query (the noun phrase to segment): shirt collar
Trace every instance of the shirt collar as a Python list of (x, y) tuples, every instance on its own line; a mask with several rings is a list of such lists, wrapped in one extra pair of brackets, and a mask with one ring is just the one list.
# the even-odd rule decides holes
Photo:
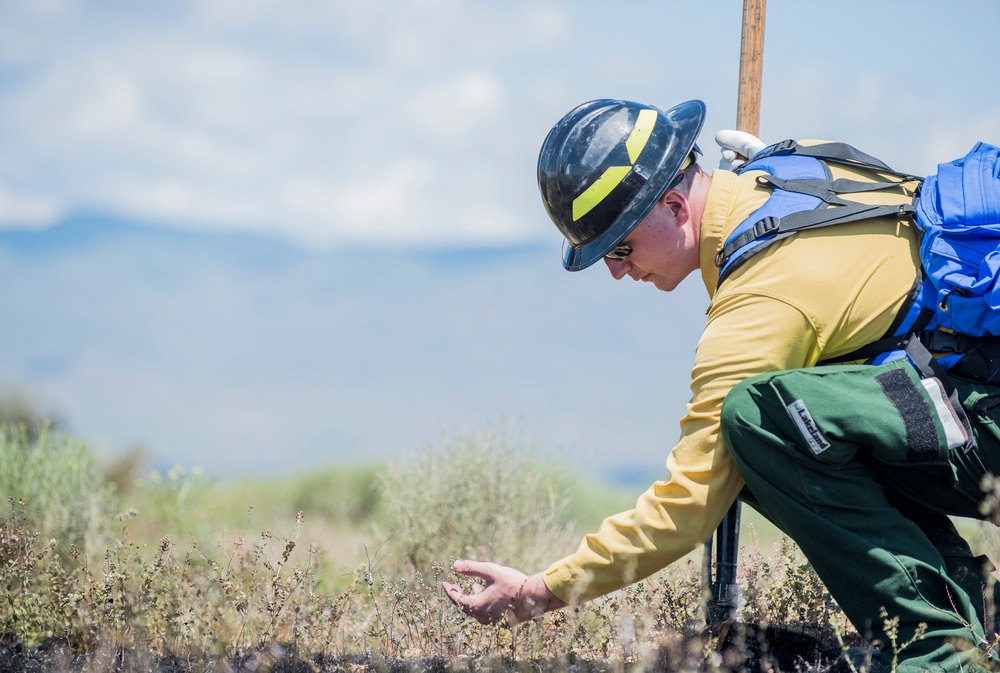
[(715, 263), (717, 253), (721, 250), (726, 232), (726, 224), (730, 222), (734, 195), (736, 188), (736, 175), (730, 171), (716, 170), (712, 173), (712, 179), (701, 221), (700, 238), (700, 267), (702, 278), (710, 298), (714, 298), (718, 282), (719, 270)]

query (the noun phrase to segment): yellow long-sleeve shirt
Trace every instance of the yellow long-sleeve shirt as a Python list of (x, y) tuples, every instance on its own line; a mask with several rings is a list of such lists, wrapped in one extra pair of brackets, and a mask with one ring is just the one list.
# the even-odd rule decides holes
[[(769, 192), (756, 184), (757, 171), (737, 176), (729, 172), (714, 172), (700, 228), (701, 274), (711, 300), (706, 325), (697, 346), (691, 384), (692, 396), (680, 425), (681, 437), (666, 459), (668, 477), (651, 485), (638, 499), (634, 509), (605, 519), (596, 533), (586, 536), (575, 553), (551, 565), (544, 573), (545, 583), (556, 596), (568, 603), (585, 601), (629, 585), (665, 567), (705, 542), (712, 535), (744, 484), (723, 443), (720, 432), (720, 410), (726, 394), (737, 383), (756, 374), (812, 366), (820, 360), (846, 354), (885, 335), (914, 282), (920, 261), (911, 224), (891, 218), (882, 218), (799, 233), (757, 254), (730, 276), (716, 293), (718, 270), (713, 260), (731, 231), (765, 202)], [(853, 200), (874, 203), (908, 203), (912, 198), (912, 182), (906, 188), (848, 196)], [(872, 179), (871, 172), (833, 168), (833, 178)]]

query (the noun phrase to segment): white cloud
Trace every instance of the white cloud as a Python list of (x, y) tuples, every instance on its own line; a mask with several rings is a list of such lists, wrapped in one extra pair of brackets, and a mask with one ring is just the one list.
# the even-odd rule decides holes
[(194, 204), (192, 191), (183, 181), (172, 179), (147, 179), (126, 177), (115, 182), (114, 186), (106, 192), (108, 196), (118, 202), (123, 210), (140, 215), (153, 216), (157, 219), (182, 218), (186, 219), (197, 213), (191, 211)]
[[(622, 12), (570, 4), (566, 0), (510, 2), (456, 0), (286, 3), (275, 0), (213, 0), (114, 6), (53, 0), (23, 9), (4, 7), (0, 24), (0, 176), (8, 202), (44, 221), (27, 203), (59, 203), (62, 211), (97, 210), (187, 226), (268, 230), (328, 245), (362, 236), (371, 241), (497, 241), (548, 236), (522, 223), (539, 213), (532, 172), (538, 144), (557, 117), (584, 99), (605, 95), (644, 99), (665, 106), (692, 96), (710, 102), (710, 125), (724, 124), (735, 96), (739, 12), (718, 13), (726, 2), (680, 8), (642, 1)], [(822, 49), (803, 51), (781, 21), (810, 10), (780, 4), (770, 11), (762, 128), (779, 135), (825, 136), (854, 140), (872, 149), (898, 148), (904, 161), (915, 155), (913, 135), (918, 129), (928, 157), (975, 127), (984, 138), (996, 131), (997, 92), (981, 91), (981, 104), (968, 106), (961, 87), (937, 80), (913, 84), (915, 75), (874, 67), (878, 61), (862, 54), (831, 69)], [(705, 46), (699, 34), (714, 26), (717, 51), (699, 61), (683, 56)], [(672, 37), (666, 54), (658, 47), (668, 18), (687, 27)], [(720, 77), (728, 55), (732, 80)]]
[[(283, 196), (291, 211), (318, 218), (321, 228), (313, 228), (312, 236), (320, 240), (327, 240), (345, 234), (350, 238), (371, 241), (385, 240), (396, 243), (402, 240), (419, 241), (435, 237), (428, 227), (420, 193), (432, 179), (433, 170), (423, 160), (402, 157), (377, 175), (357, 178), (342, 184), (325, 184), (310, 180), (291, 181), (283, 188)], [(298, 218), (293, 217), (291, 221), (302, 223)]]
[(63, 214), (60, 204), (52, 200), (23, 193), (15, 193), (0, 183), (0, 225), (13, 225), (19, 227), (42, 227), (52, 224)]
[[(133, 77), (117, 63), (101, 58), (51, 64), (41, 77), (30, 83), (11, 101), (11, 121), (29, 138), (37, 140), (47, 139), (57, 141), (44, 148), (50, 151), (59, 143), (86, 142), (90, 151), (95, 140), (115, 140), (115, 134), (139, 118), (141, 105), (140, 93)], [(73, 152), (78, 151), (73, 145), (63, 145), (64, 149)]]
[(287, 211), (277, 207), (267, 195), (241, 195), (239, 190), (224, 190), (200, 183), (189, 176), (117, 174), (103, 177), (90, 191), (91, 197), (103, 203), (113, 203), (115, 213), (166, 226), (199, 227), (206, 221), (215, 229), (254, 231), (288, 236), (294, 232), (282, 225), (282, 218), (288, 215)]
[(456, 140), (463, 139), (474, 130), (487, 132), (486, 123), (498, 112), (503, 96), (503, 87), (500, 81), (489, 73), (480, 71), (463, 73), (453, 80), (427, 89), (418, 94), (412, 107), (413, 117), (421, 127), (436, 136)]
[(65, 112), (71, 128), (75, 128), (81, 134), (102, 133), (106, 134), (131, 123), (136, 119), (140, 111), (140, 99), (138, 87), (128, 75), (104, 64), (100, 64), (91, 72), (85, 72), (84, 77), (73, 82), (71, 99), (67, 101)]
[(561, 43), (569, 37), (570, 32), (566, 11), (549, 3), (539, 2), (516, 8), (512, 17), (515, 24), (521, 28), (528, 43), (536, 46), (549, 45)]
[(526, 203), (505, 176), (524, 175), (529, 183), (537, 133), (523, 134), (525, 105), (507, 95), (512, 82), (520, 84), (520, 68), (504, 72), (505, 60), (548, 49), (568, 35), (567, 11), (557, 3), (469, 3), (447, 0), (419, 4), (326, 2), (307, 6), (259, 0), (247, 3), (213, 0), (174, 7), (164, 21), (144, 20), (142, 10), (109, 17), (83, 4), (78, 23), (97, 27), (91, 32), (52, 20), (34, 19), (42, 39), (32, 56), (34, 74), (1, 93), (12, 105), (0, 108), (0, 126), (19, 130), (6, 158), (0, 156), (0, 175), (11, 194), (30, 193), (74, 207), (125, 214), (166, 224), (268, 230), (326, 246), (349, 240), (434, 243), (508, 241), (517, 235), (518, 212), (536, 205), (534, 193)]
[(461, 239), (485, 244), (494, 243), (516, 243), (523, 240), (534, 238), (536, 221), (532, 222), (520, 221), (511, 212), (491, 203), (479, 203), (463, 208), (457, 215), (455, 224), (461, 231)]

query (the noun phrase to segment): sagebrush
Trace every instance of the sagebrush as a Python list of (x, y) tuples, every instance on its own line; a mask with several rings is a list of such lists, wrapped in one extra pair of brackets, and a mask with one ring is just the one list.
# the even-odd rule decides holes
[[(128, 488), (109, 486), (85, 443), (47, 430), (37, 436), (6, 429), (0, 435), (4, 507), (0, 521), (0, 636), (25, 658), (32, 652), (59, 652), (67, 666), (97, 670), (155, 669), (168, 661), (173, 670), (225, 670), (291, 660), (319, 670), (335, 662), (428, 661), (532, 662), (537, 668), (578, 666), (585, 660), (602, 671), (653, 662), (691, 670), (722, 665), (704, 628), (704, 604), (699, 561), (694, 558), (624, 590), (580, 607), (559, 611), (512, 630), (476, 625), (450, 604), (439, 587), (442, 579), (470, 585), (449, 570), (455, 556), (489, 557), (535, 570), (577, 544), (568, 493), (573, 477), (564, 467), (546, 462), (506, 430), (461, 436), (380, 471), (344, 509), (333, 503), (330, 493), (313, 499), (316, 509), (296, 512), (266, 500), (284, 492), (297, 505), (307, 501), (298, 487), (231, 489), (186, 468), (148, 474)], [(790, 544), (773, 560), (745, 568), (740, 582), (747, 587), (747, 614), (774, 623), (825, 619), (844, 629), (838, 610)], [(308, 489), (324, 487), (311, 476)], [(235, 497), (243, 506), (220, 500)]]

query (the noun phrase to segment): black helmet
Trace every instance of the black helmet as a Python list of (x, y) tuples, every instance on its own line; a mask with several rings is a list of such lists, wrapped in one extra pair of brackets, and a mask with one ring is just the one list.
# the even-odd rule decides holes
[(664, 112), (652, 106), (627, 101), (602, 99), (582, 104), (570, 112), (551, 129), (542, 146), (538, 162), (537, 179), (546, 210), (565, 238), (563, 265), (569, 271), (584, 269), (600, 259), (626, 237), (650, 211), (678, 174), (692, 150), (699, 151), (695, 143), (705, 119), (705, 104), (699, 100), (686, 101)]

